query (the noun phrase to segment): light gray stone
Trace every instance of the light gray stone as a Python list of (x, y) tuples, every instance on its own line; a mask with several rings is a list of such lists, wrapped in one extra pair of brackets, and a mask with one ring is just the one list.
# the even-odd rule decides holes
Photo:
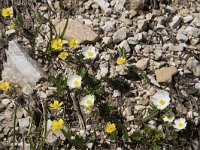
[(103, 37), (102, 42), (103, 45), (108, 45), (112, 42), (112, 38), (110, 37)]
[(155, 60), (159, 60), (161, 57), (163, 53), (161, 49), (157, 49), (153, 51), (154, 53)]
[(196, 27), (200, 27), (200, 19), (196, 18), (192, 21), (192, 25), (193, 23)]
[(147, 67), (149, 60), (149, 58), (143, 58), (138, 61), (137, 62), (136, 64), (135, 62), (135, 66), (140, 69), (143, 70), (145, 70)]
[(30, 87), (34, 87), (39, 79), (46, 77), (46, 74), (43, 72), (38, 63), (31, 58), (26, 50), (21, 47), (18, 43), (14, 41), (10, 41), (9, 44), (8, 50), (6, 50), (7, 62), (4, 62), (4, 69), (2, 72), (2, 78), (3, 80), (7, 80), (11, 82), (15, 83), (23, 87), (26, 85), (29, 85)]
[(187, 112), (187, 109), (183, 104), (179, 103), (178, 104), (176, 107), (176, 111), (183, 114), (187, 114), (188, 110)]
[(108, 66), (108, 62), (102, 61), (101, 62), (99, 66), (100, 69), (98, 71), (97, 76), (96, 74), (97, 79), (101, 79), (101, 78), (106, 76), (108, 73), (109, 67)]
[(146, 20), (139, 20), (137, 23), (137, 25), (140, 31), (144, 31), (148, 29), (148, 25)]
[[(63, 38), (66, 40), (68, 40), (72, 38), (75, 38), (78, 42), (79, 43), (95, 42), (99, 40), (100, 37), (93, 31), (87, 26), (83, 24), (76, 20), (70, 19), (69, 19), (67, 28)], [(67, 19), (64, 19), (56, 25), (56, 29), (58, 33), (61, 33), (63, 30), (65, 26), (66, 20)]]
[(122, 75), (127, 75), (129, 72), (129, 70), (127, 66), (123, 65), (117, 65), (116, 68), (116, 73)]
[(111, 10), (112, 9), (108, 8), (110, 4), (106, 1), (104, 0), (94, 0), (101, 8), (104, 12), (110, 12)]
[(129, 37), (127, 40), (128, 43), (132, 45), (137, 45), (139, 42), (137, 38), (135, 37)]
[(133, 121), (135, 117), (133, 115), (125, 117), (127, 118), (127, 121)]
[(137, 15), (137, 11), (133, 10), (131, 10), (129, 11), (130, 17), (131, 18), (132, 18), (136, 16)]
[(111, 97), (116, 98), (121, 96), (121, 94), (118, 90), (114, 90), (113, 92), (113, 96)]
[(125, 0), (116, 0), (116, 2), (114, 8), (115, 11), (120, 12), (123, 10), (125, 2), (127, 1)]
[(200, 36), (200, 29), (199, 28), (191, 27), (193, 26), (188, 26), (186, 29), (186, 31), (188, 34), (193, 36), (197, 38), (198, 37)]
[(115, 27), (116, 22), (114, 21), (106, 21), (104, 26), (102, 28), (103, 30), (108, 32), (113, 30)]
[(144, 8), (144, 4), (143, 1), (139, 0), (127, 0), (127, 4), (128, 4), (130, 10), (134, 10), (143, 9)]
[(187, 61), (186, 65), (188, 68), (189, 69), (192, 71), (195, 76), (200, 77), (200, 65), (199, 61), (194, 58), (195, 57), (190, 57)]
[(30, 117), (28, 117), (24, 118), (18, 119), (19, 127), (21, 128), (25, 128), (29, 126), (30, 122)]
[(26, 85), (22, 88), (22, 92), (26, 95), (32, 94), (33, 92), (33, 90), (30, 85)]
[(9, 99), (2, 99), (1, 101), (2, 105), (7, 106), (10, 102), (11, 104), (11, 100)]
[(183, 44), (176, 45), (170, 44), (169, 47), (169, 51), (173, 52), (174, 51), (183, 51), (184, 49), (184, 48)]
[(189, 15), (185, 17), (184, 16), (183, 21), (185, 23), (187, 23), (193, 20), (193, 16)]
[(181, 21), (181, 17), (182, 16), (178, 15), (174, 17), (172, 22), (169, 23), (169, 26), (173, 29), (174, 29), (178, 26), (180, 25)]
[(146, 13), (146, 20), (149, 21), (151, 20), (153, 16), (152, 13), (148, 13), (147, 15)]
[(127, 31), (126, 27), (123, 27), (121, 28), (113, 34), (113, 42), (116, 43), (123, 41), (125, 38), (126, 40), (127, 35)]
[(178, 31), (176, 38), (178, 41), (183, 42), (187, 42), (188, 41), (188, 37), (186, 35), (179, 32)]
[(118, 46), (118, 48), (123, 48), (127, 51), (125, 52), (130, 52), (131, 50), (129, 45), (127, 41), (128, 40), (125, 40), (121, 42)]
[(195, 84), (195, 88), (199, 90), (200, 90), (200, 81), (196, 83)]

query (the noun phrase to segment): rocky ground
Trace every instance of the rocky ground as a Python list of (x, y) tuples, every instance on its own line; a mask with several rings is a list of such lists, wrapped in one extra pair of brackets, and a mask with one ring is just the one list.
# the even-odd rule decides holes
[[(43, 132), (36, 129), (45, 117), (51, 120), (55, 117), (52, 112), (45, 108), (52, 100), (57, 99), (64, 102), (64, 109), (57, 113), (63, 117), (74, 134), (83, 137), (85, 146), (78, 146), (62, 135), (55, 135), (50, 131), (44, 143), (44, 149), (139, 149), (177, 149), (198, 150), (200, 146), (200, 79), (200, 0), (157, 1), (157, 3), (138, 0), (66, 0), (62, 1), (46, 0), (19, 2), (0, 2), (0, 10), (5, 6), (12, 6), (15, 13), (13, 17), (20, 27), (13, 29), (9, 29), (10, 19), (0, 18), (0, 35), (1, 63), (0, 67), (1, 79), (8, 81), (13, 85), (9, 93), (1, 92), (0, 99), (0, 149), (39, 149), (38, 144), (32, 147), (29, 139), (38, 140), (38, 134)], [(56, 29), (57, 33), (62, 32), (65, 26), (68, 16), (69, 18), (67, 28), (63, 36), (63, 41), (65, 45), (70, 38), (78, 39), (79, 44), (77, 51), (87, 45), (93, 45), (98, 51), (98, 55), (95, 60), (85, 65), (88, 71), (87, 75), (95, 77), (96, 81), (90, 84), (94, 89), (98, 87), (105, 90), (96, 98), (100, 101), (109, 103), (114, 109), (113, 117), (119, 120), (123, 128), (118, 130), (117, 140), (113, 140), (109, 135), (104, 132), (105, 121), (102, 114), (108, 115), (104, 111), (112, 112), (110, 107), (107, 111), (107, 105), (99, 105), (95, 107), (92, 115), (83, 115), (83, 119), (86, 125), (86, 129), (81, 125), (79, 109), (69, 97), (69, 90), (59, 91), (55, 89), (66, 86), (65, 78), (71, 74), (81, 69), (81, 65), (73, 61), (61, 61), (56, 55), (47, 53), (48, 42), (52, 34), (57, 34), (51, 30)], [(165, 90), (170, 94), (171, 100), (170, 109), (179, 117), (187, 118), (187, 127), (182, 131), (177, 132), (170, 128), (165, 127), (162, 123), (161, 114), (148, 120), (141, 124), (137, 124), (138, 120), (149, 116), (151, 105), (150, 97), (160, 90)], [(136, 131), (146, 135), (145, 125), (163, 131), (164, 137), (156, 140), (151, 136), (145, 136), (144, 141), (134, 141), (132, 137)], [(126, 51), (127, 61), (125, 65), (116, 65), (116, 61), (119, 55), (117, 50), (123, 47)], [(52, 77), (58, 77), (61, 76), (52, 81)], [(37, 125), (33, 128), (33, 122)], [(105, 108), (102, 113), (101, 107)], [(68, 52), (74, 53), (72, 49)], [(153, 148), (152, 145), (159, 145)], [(176, 137), (172, 136), (176, 132)], [(127, 140), (123, 135), (127, 135)]]

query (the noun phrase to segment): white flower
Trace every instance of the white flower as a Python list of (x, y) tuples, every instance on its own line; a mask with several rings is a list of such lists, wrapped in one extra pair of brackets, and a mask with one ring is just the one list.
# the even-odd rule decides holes
[(87, 107), (93, 107), (94, 105), (94, 99), (95, 101), (94, 95), (85, 95), (87, 96), (83, 97), (80, 103), (82, 106)]
[(83, 59), (95, 59), (98, 53), (94, 46), (87, 46), (82, 49), (83, 50), (82, 54), (83, 54), (85, 58)]
[(82, 79), (82, 77), (78, 75), (74, 74), (74, 75), (69, 76), (67, 81), (67, 85), (68, 85), (70, 89), (79, 88), (81, 87)]
[(82, 108), (85, 114), (90, 114), (92, 111), (92, 107), (84, 107)]
[(163, 122), (171, 122), (169, 123), (173, 122), (174, 118), (175, 120), (175, 116), (174, 113), (171, 112), (169, 113), (164, 114), (163, 120), (165, 121)]
[(153, 103), (157, 108), (158, 109), (162, 110), (166, 108), (170, 103), (170, 99), (169, 94), (167, 91), (159, 91), (151, 97), (151, 100)]
[(180, 119), (176, 119), (174, 122), (174, 123), (173, 127), (179, 130), (185, 129), (187, 124), (186, 120), (184, 119), (186, 118), (178, 118)]

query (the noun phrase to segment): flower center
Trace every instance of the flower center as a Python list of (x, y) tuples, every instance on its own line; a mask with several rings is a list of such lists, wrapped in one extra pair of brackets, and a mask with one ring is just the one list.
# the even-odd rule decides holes
[(170, 115), (167, 117), (169, 120), (173, 119), (173, 117), (174, 116)]
[(74, 86), (77, 86), (81, 83), (77, 80), (75, 81), (74, 82)]
[(92, 102), (89, 98), (87, 101), (86, 99), (86, 104), (89, 105), (93, 104), (92, 103)]
[(166, 103), (165, 100), (162, 99), (159, 101), (160, 105), (164, 105)]
[(182, 122), (180, 122), (176, 125), (180, 128), (182, 128), (184, 126)]
[(95, 54), (94, 53), (89, 51), (88, 53), (87, 51), (87, 55), (90, 57), (91, 57)]

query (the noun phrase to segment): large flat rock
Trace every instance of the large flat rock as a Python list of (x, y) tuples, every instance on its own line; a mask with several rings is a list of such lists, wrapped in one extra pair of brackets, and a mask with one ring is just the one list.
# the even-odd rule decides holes
[(7, 80), (11, 82), (15, 83), (21, 86), (22, 87), (29, 85), (29, 86), (33, 87), (35, 86), (37, 81), (41, 78), (46, 77), (46, 75), (45, 74), (37, 63), (37, 62), (32, 59), (29, 55), (26, 50), (21, 47), (18, 43), (14, 41), (10, 41), (9, 44), (8, 50), (6, 50), (7, 62), (4, 62), (3, 67), (4, 65), (4, 68), (2, 72), (2, 78), (3, 80)]
[[(66, 40), (69, 40), (71, 38), (75, 38), (78, 42), (79, 43), (84, 43), (88, 42), (92, 43), (96, 42), (99, 38), (98, 34), (96, 33), (91, 29), (87, 26), (83, 24), (76, 20), (70, 19), (69, 20), (66, 31), (63, 38)], [(63, 30), (65, 26), (66, 20), (65, 18), (64, 20), (63, 20), (56, 25), (56, 29), (58, 33), (62, 33)]]

